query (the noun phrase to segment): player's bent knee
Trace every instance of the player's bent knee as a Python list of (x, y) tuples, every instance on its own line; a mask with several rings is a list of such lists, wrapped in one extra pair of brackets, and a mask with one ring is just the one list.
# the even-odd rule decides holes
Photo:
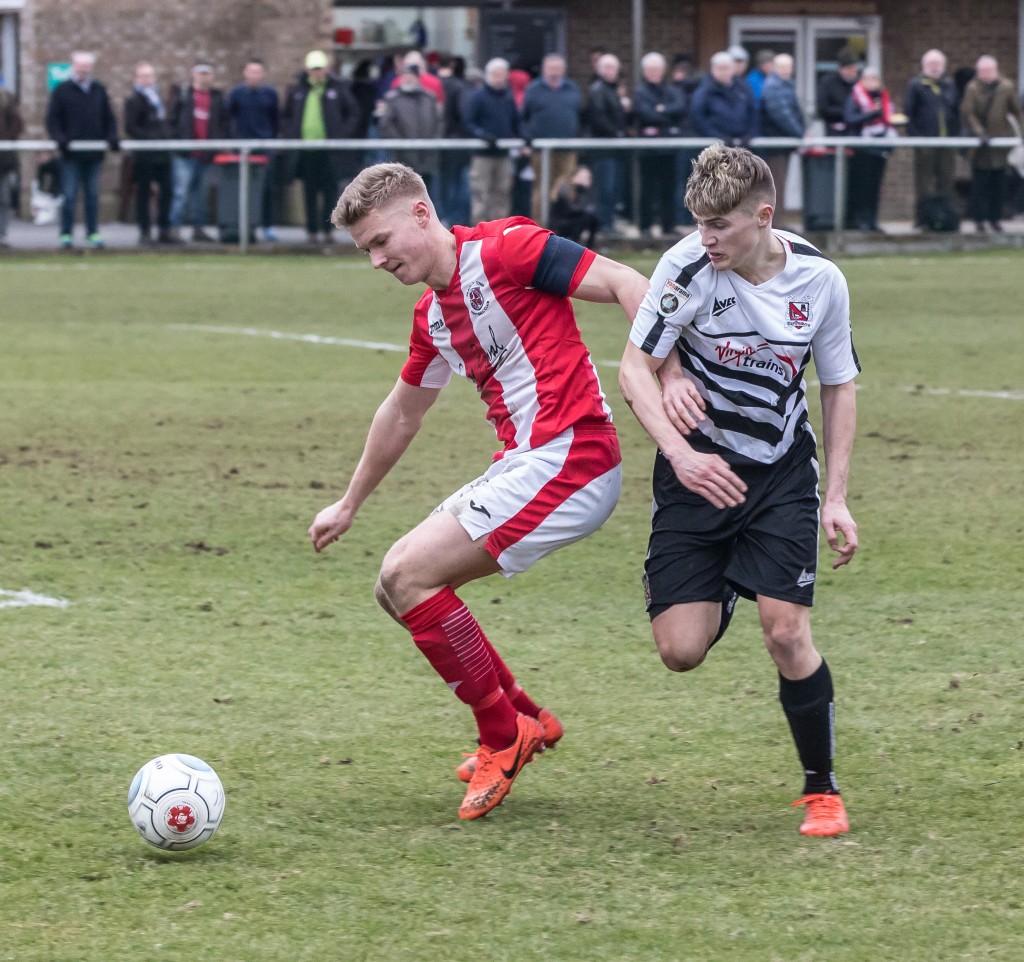
[(707, 651), (707, 645), (681, 642), (677, 639), (660, 637), (656, 636), (655, 641), (660, 656), (665, 667), (674, 672), (686, 672), (694, 670), (702, 664), (705, 659)]
[(811, 643), (811, 637), (807, 619), (799, 615), (776, 618), (762, 625), (762, 631), (765, 644), (771, 654), (783, 654), (797, 650)]
[(378, 577), (375, 593), (379, 603), (383, 596), (390, 605), (401, 604), (402, 597), (408, 587), (407, 567), (403, 565), (400, 553), (393, 547), (384, 558)]
[(398, 618), (398, 614), (379, 577), (374, 588), (374, 596), (379, 606), (389, 615), (393, 618)]

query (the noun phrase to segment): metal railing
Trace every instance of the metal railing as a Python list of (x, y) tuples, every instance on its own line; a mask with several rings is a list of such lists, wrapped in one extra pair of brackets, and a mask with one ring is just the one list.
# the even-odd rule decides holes
[[(250, 232), (249, 213), (250, 156), (271, 152), (321, 150), (364, 153), (419, 150), (442, 151), (477, 151), (491, 148), (489, 143), (476, 139), (384, 139), (302, 140), (266, 139), (224, 140), (174, 140), (120, 141), (121, 151), (132, 153), (153, 151), (183, 153), (195, 151), (236, 154), (239, 160), (238, 208), (239, 212), (239, 249), (244, 252), (248, 250)], [(782, 148), (805, 151), (823, 148), (834, 150), (835, 170), (833, 189), (833, 231), (840, 234), (845, 221), (848, 151), (857, 150), (940, 148), (954, 150), (982, 146), (982, 141), (973, 137), (926, 137), (872, 138), (824, 136), (802, 138), (756, 138), (748, 143), (752, 150)], [(501, 149), (514, 150), (526, 147), (540, 154), (541, 220), (546, 223), (550, 214), (551, 156), (553, 151), (625, 151), (640, 152), (671, 149), (699, 150), (716, 141), (708, 138), (690, 137), (664, 138), (624, 137), (620, 138), (539, 138), (528, 142), (521, 139), (501, 139), (495, 145)], [(20, 152), (57, 151), (57, 144), (50, 140), (0, 141), (0, 151), (14, 150)], [(71, 152), (93, 152), (110, 150), (106, 141), (75, 141), (68, 147)], [(1016, 136), (989, 139), (987, 147), (1011, 148), (1022, 143)]]

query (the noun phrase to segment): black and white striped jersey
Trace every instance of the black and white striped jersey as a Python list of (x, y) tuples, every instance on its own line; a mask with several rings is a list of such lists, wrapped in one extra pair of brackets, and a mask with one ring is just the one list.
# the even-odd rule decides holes
[[(686, 373), (705, 399), (707, 417), (699, 431), (711, 442), (744, 460), (772, 464), (787, 452), (801, 431), (811, 432), (803, 376), (812, 354), (819, 383), (831, 385), (851, 381), (861, 369), (852, 341), (847, 283), (839, 268), (798, 235), (776, 230), (786, 250), (786, 265), (780, 273), (762, 285), (752, 285), (730, 270), (715, 271), (696, 231), (674, 246), (660, 260), (630, 333), (630, 341), (652, 357), (665, 358), (676, 344)], [(695, 447), (706, 449), (696, 434), (689, 439)]]

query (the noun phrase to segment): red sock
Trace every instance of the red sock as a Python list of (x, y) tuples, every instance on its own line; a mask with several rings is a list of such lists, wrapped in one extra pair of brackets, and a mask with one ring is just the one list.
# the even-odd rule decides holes
[(502, 688), (489, 651), (489, 646), (475, 618), (449, 586), (401, 616), (411, 632), (414, 642), (437, 672), (461, 701), (471, 707), (477, 722), (481, 744), (499, 750), (511, 744), (517, 736), (516, 710)]
[(490, 654), (500, 684), (506, 693), (513, 706), (520, 712), (535, 718), (538, 716), (540, 709), (519, 684), (490, 641), (484, 635), (484, 641)]

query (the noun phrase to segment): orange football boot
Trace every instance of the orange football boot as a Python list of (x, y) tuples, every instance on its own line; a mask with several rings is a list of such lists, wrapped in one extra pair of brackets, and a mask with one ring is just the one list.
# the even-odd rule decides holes
[(806, 814), (800, 829), (801, 834), (813, 836), (829, 837), (849, 832), (849, 823), (844, 804), (839, 794), (806, 794), (800, 799), (792, 803), (793, 806), (806, 806)]
[(467, 792), (458, 812), (459, 819), (470, 820), (484, 816), (502, 802), (511, 790), (513, 782), (524, 766), (532, 760), (533, 756), (543, 743), (543, 728), (538, 720), (520, 713), (517, 718), (517, 737), (511, 746), (497, 752), (486, 746), (481, 745), (476, 754), (477, 764), (469, 783)]

